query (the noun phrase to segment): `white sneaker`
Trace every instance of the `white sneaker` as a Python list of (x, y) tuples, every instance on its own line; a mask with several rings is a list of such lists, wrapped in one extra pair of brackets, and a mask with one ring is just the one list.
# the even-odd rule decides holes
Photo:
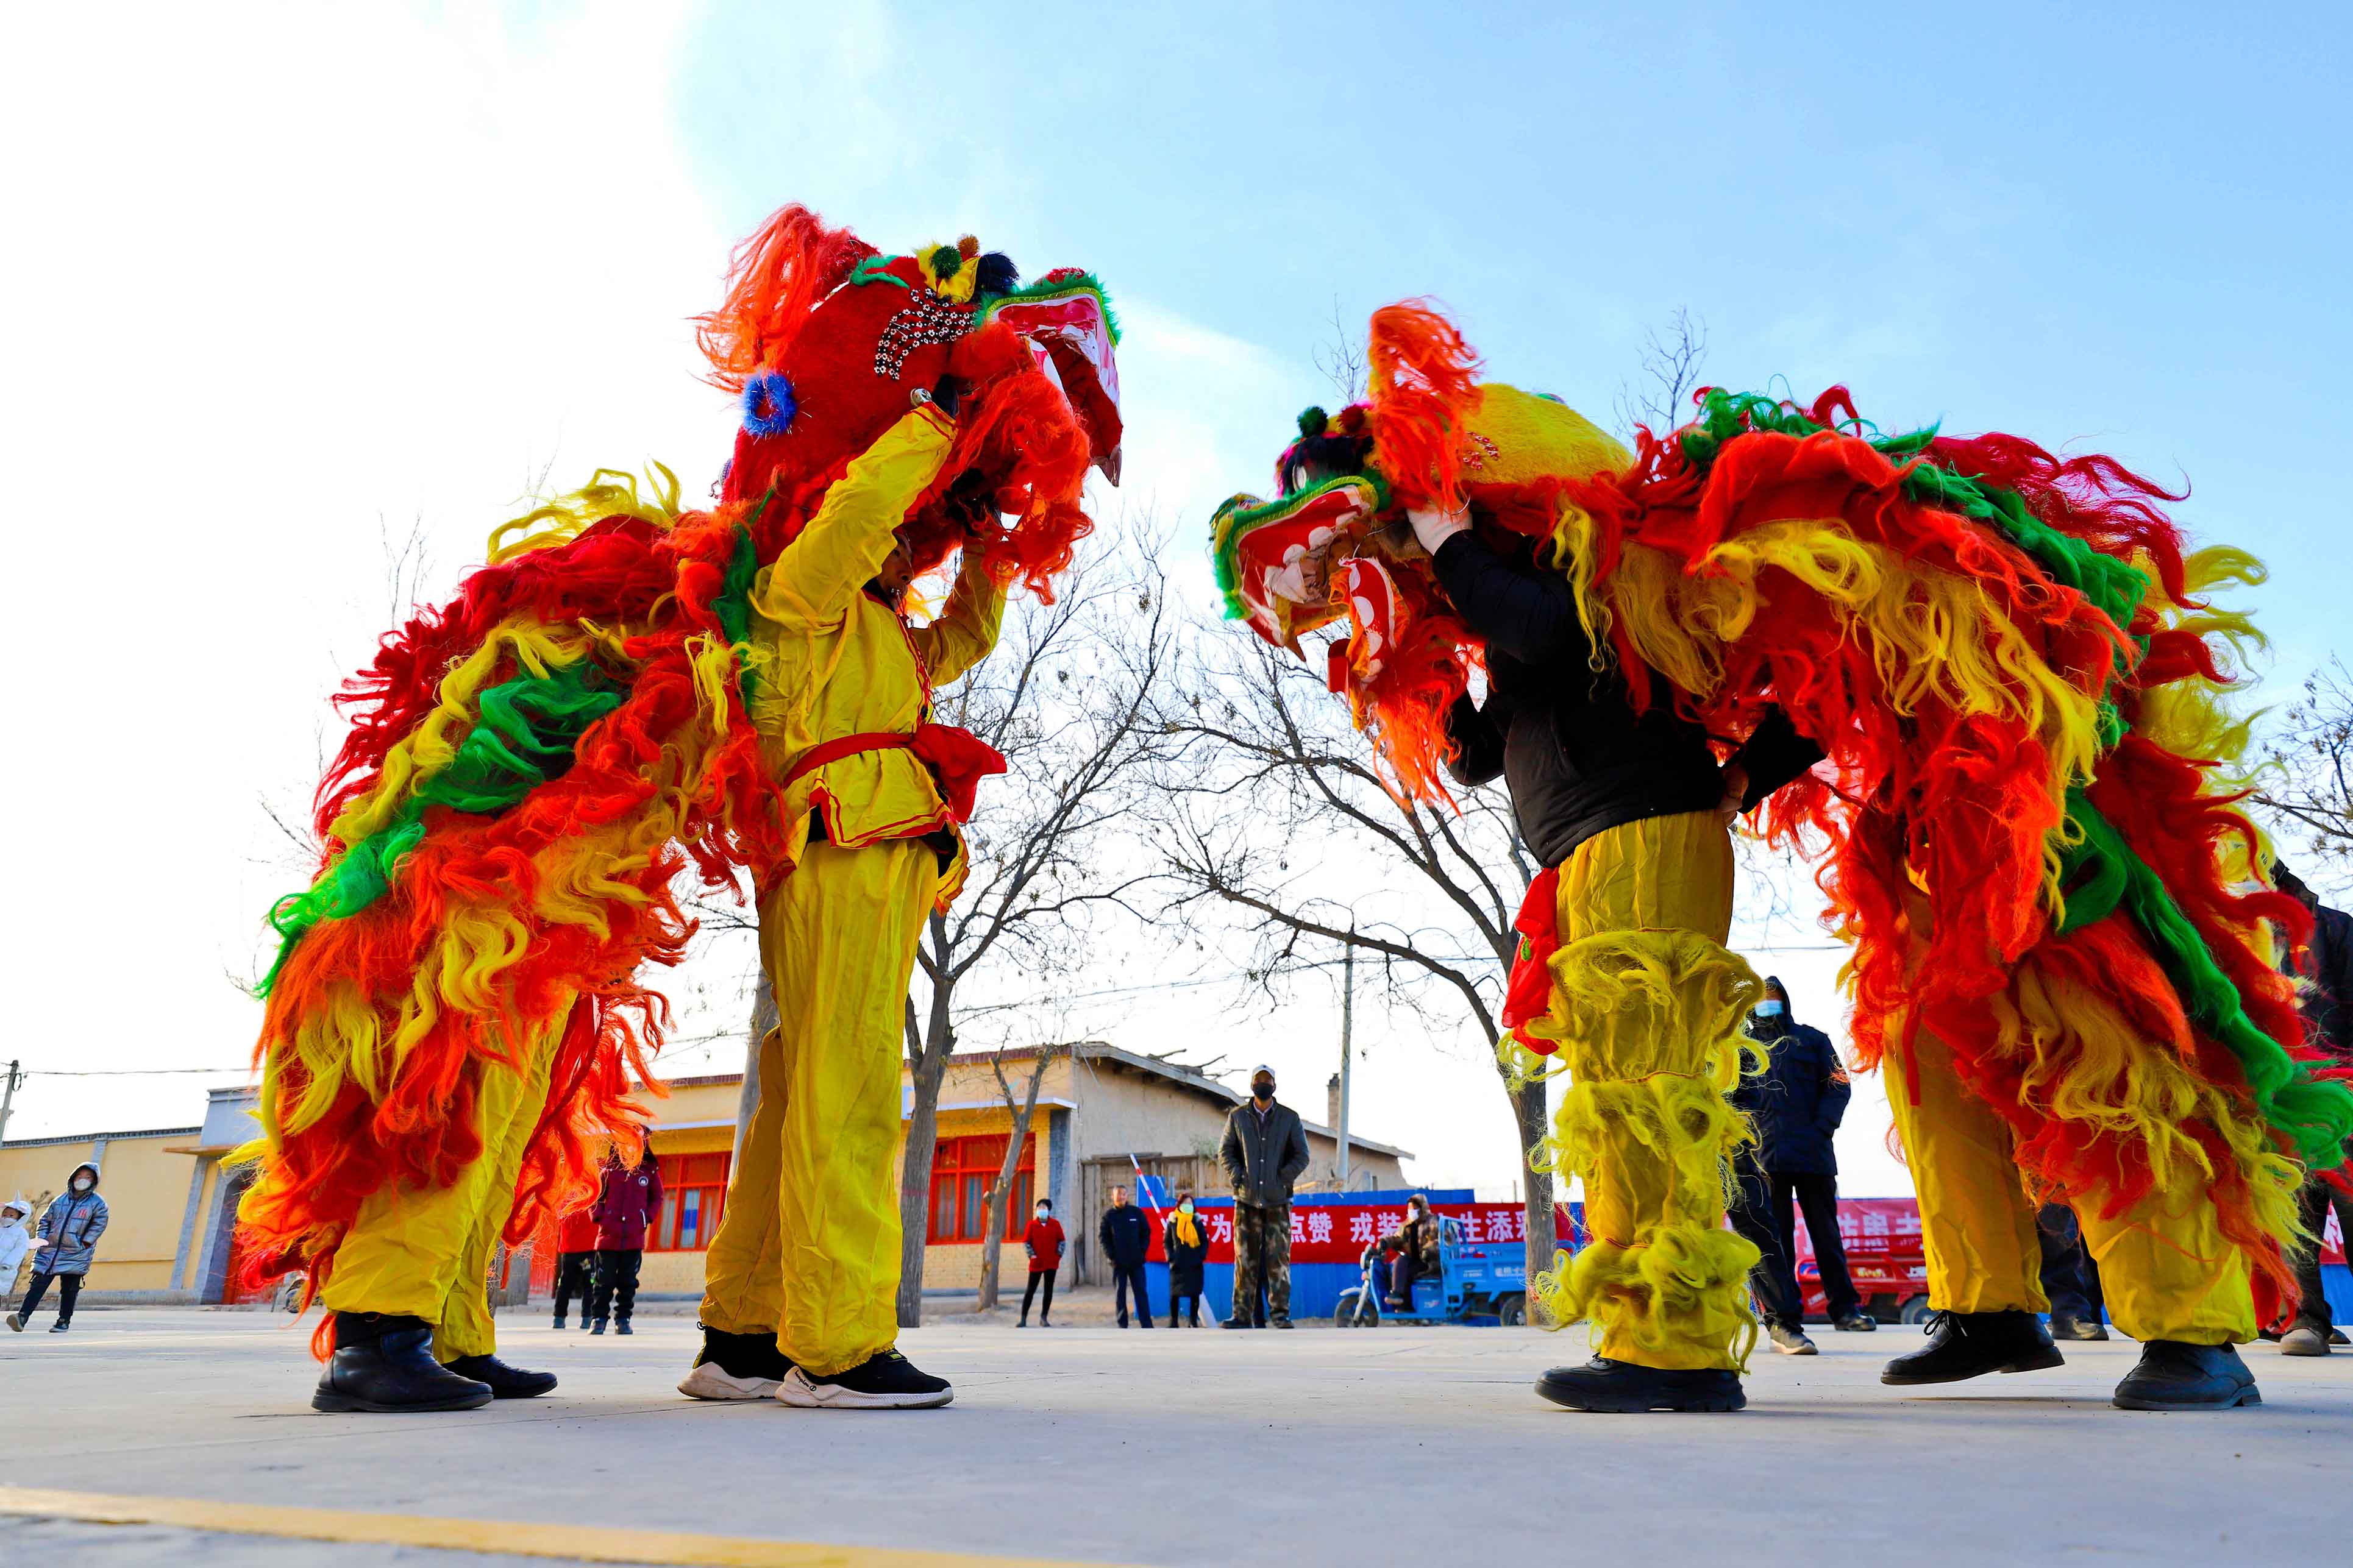
[(2290, 1331), (2280, 1341), (2280, 1353), (2291, 1356), (2325, 1356), (2331, 1353), (2327, 1337), (2319, 1331), (2306, 1326)]
[(775, 1397), (785, 1405), (803, 1408), (880, 1409), (901, 1408), (931, 1408), (947, 1405), (954, 1396), (948, 1381), (920, 1373), (895, 1350), (888, 1350), (832, 1377), (814, 1378), (796, 1365), (775, 1392)]
[(776, 1395), (780, 1384), (777, 1380), (733, 1374), (713, 1362), (704, 1362), (696, 1365), (678, 1385), (679, 1391), (691, 1398), (714, 1401), (744, 1401), (765, 1399)]

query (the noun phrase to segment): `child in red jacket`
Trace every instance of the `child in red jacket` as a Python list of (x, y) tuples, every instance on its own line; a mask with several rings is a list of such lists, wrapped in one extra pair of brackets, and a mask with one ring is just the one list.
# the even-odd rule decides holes
[(1040, 1327), (1050, 1326), (1055, 1279), (1065, 1244), (1065, 1234), (1060, 1223), (1052, 1217), (1050, 1200), (1041, 1198), (1037, 1203), (1034, 1217), (1025, 1230), (1023, 1243), (1029, 1260), (1029, 1279), (1017, 1327), (1026, 1327), (1031, 1302), (1043, 1281), (1043, 1302), (1040, 1311)]

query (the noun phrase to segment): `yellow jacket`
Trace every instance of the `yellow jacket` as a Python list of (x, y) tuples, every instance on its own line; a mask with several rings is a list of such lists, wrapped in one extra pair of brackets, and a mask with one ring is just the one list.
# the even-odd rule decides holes
[[(913, 409), (849, 465), (802, 533), (757, 575), (751, 590), (750, 670), (754, 678), (752, 712), (770, 766), (783, 777), (807, 751), (824, 742), (869, 731), (910, 735), (928, 716), (928, 688), (954, 681), (990, 653), (999, 631), (1006, 597), (970, 552), (943, 615), (919, 628), (864, 590), (892, 553), (893, 533), (913, 502), (937, 477), (952, 438), (954, 423), (928, 404)], [(800, 860), (818, 812), (827, 839), (843, 848), (955, 828), (930, 770), (906, 750), (876, 750), (831, 760), (794, 781), (786, 793), (788, 857)], [(961, 885), (964, 868), (960, 835), (955, 860), (940, 886), (943, 908)]]

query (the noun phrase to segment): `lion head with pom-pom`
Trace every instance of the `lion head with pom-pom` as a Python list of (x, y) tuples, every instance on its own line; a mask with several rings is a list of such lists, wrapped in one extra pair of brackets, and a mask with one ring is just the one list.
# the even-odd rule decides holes
[(970, 542), (1001, 580), (1020, 579), (1043, 596), (1092, 525), (1081, 505), (1082, 480), (1091, 463), (1117, 482), (1122, 431), (1116, 364), (1117, 323), (1101, 285), (1091, 274), (1064, 268), (1024, 287), (1011, 260), (971, 237), (890, 257), (796, 205), (777, 212), (735, 252), (726, 300), (699, 322), (714, 383), (741, 396), (743, 416), (721, 499), (752, 513), (754, 543), (766, 559), (795, 537), (833, 480), (919, 398), (931, 397), (957, 416), (957, 437), (938, 482), (918, 500), (901, 530), (917, 570), (926, 570)]
[(1300, 416), (1297, 438), (1277, 458), (1274, 499), (1235, 495), (1212, 518), (1212, 550), (1229, 617), (1243, 621), (1267, 641), (1298, 654), (1301, 636), (1345, 620), (1348, 634), (1327, 647), (1329, 685), (1347, 697), (1358, 725), (1373, 733), (1406, 795), (1441, 799), (1445, 710), (1466, 688), (1478, 641), (1453, 614), (1405, 519), (1409, 508), (1468, 509), (1483, 535), (1525, 552), (1539, 546), (1555, 524), (1558, 482), (1625, 468), (1632, 454), (1556, 398), (1476, 380), (1480, 363), (1454, 327), (1425, 301), (1409, 301), (1375, 312), (1368, 335), (1369, 398), (1333, 413), (1313, 406)]

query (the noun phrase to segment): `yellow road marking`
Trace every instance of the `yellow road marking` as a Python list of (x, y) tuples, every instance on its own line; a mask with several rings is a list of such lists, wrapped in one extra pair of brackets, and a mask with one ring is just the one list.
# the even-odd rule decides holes
[(947, 1552), (844, 1545), (577, 1525), (500, 1521), (0, 1486), (0, 1514), (111, 1524), (150, 1524), (200, 1531), (349, 1543), (387, 1544), (607, 1563), (708, 1565), (712, 1568), (1084, 1568), (1066, 1562)]

